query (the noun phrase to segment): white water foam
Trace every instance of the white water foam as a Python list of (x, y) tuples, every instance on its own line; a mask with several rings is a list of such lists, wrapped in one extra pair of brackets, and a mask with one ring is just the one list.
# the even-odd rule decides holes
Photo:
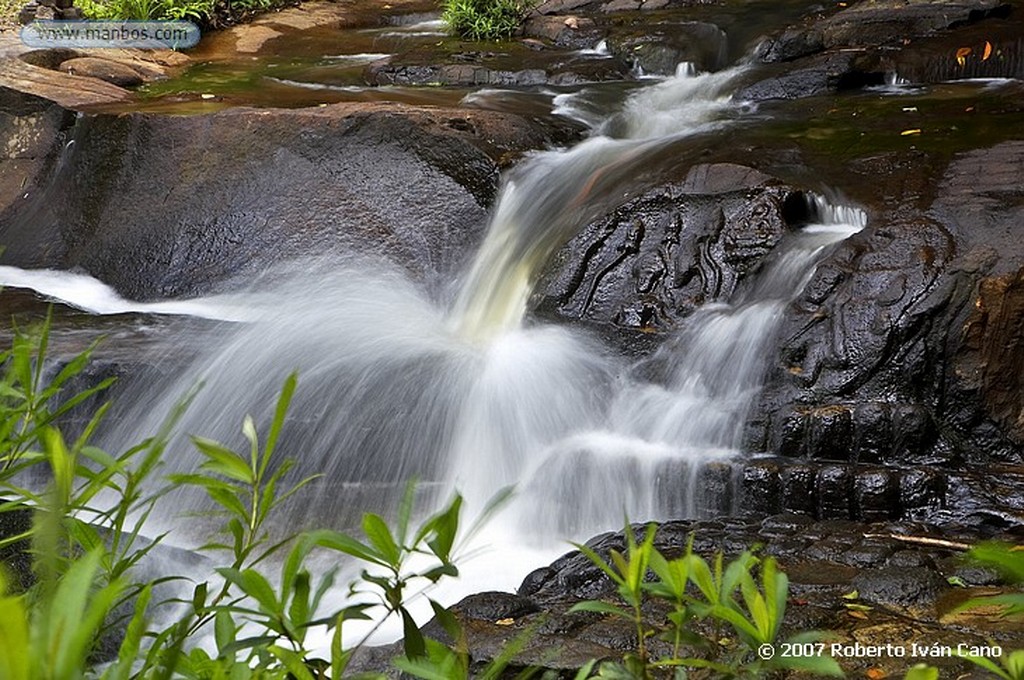
[(8, 266), (0, 266), (0, 286), (34, 290), (42, 296), (65, 303), (69, 306), (98, 315), (111, 315), (129, 313), (142, 313), (191, 316), (215, 320), (234, 321), (246, 321), (255, 318), (256, 313), (249, 304), (234, 296), (219, 296), (190, 300), (170, 300), (155, 302), (135, 302), (121, 297), (114, 289), (89, 275), (48, 269), (29, 270)]

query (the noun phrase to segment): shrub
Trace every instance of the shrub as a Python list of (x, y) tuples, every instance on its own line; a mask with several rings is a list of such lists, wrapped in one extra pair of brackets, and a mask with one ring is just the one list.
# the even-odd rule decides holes
[(242, 17), (267, 11), (289, 4), (293, 0), (75, 0), (75, 4), (88, 19), (118, 20), (191, 20), (204, 28), (237, 22)]
[(512, 37), (519, 28), (534, 4), (529, 0), (444, 0), (442, 18), (456, 35), (466, 39), (477, 41), (487, 41), (506, 40)]

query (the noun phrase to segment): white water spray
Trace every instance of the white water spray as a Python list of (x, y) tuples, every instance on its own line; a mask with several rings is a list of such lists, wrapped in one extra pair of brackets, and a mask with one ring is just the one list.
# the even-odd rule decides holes
[[(661, 364), (665, 379), (654, 384), (578, 329), (523, 325), (532, 287), (546, 263), (584, 224), (620, 204), (627, 193), (643, 187), (650, 154), (680, 140), (727, 124), (738, 108), (727, 94), (740, 70), (670, 79), (635, 92), (593, 137), (570, 150), (537, 154), (512, 173), (495, 209), (489, 232), (452, 309), (427, 296), (402, 273), (376, 262), (349, 261), (291, 265), (291, 283), (239, 297), (252, 322), (226, 331), (222, 342), (172, 383), (121, 397), (137, 404), (103, 442), (115, 451), (152, 433), (163, 414), (200, 379), (208, 383), (185, 417), (180, 429), (244, 447), (238, 428), (246, 412), (268, 423), (276, 394), (288, 372), (299, 370), (299, 387), (284, 437), (285, 453), (298, 459), (297, 477), (322, 472), (324, 480), (289, 511), (289, 529), (326, 522), (348, 523), (353, 511), (388, 509), (394, 491), (413, 475), (441, 490), (461, 489), (476, 509), (502, 485), (519, 483), (518, 501), (489, 532), (493, 559), (466, 567), (462, 586), (448, 595), (512, 585), (525, 574), (502, 555), (521, 555), (525, 544), (560, 550), (565, 539), (585, 540), (591, 532), (619, 527), (625, 515), (635, 520), (695, 514), (695, 471), (709, 461), (734, 456), (744, 420), (760, 385), (766, 350), (785, 305), (802, 289), (823, 249), (863, 227), (863, 213), (817, 207), (822, 222), (788, 238), (733, 301), (697, 311), (653, 359)], [(194, 470), (200, 459), (182, 437), (167, 456), (173, 471)], [(178, 496), (173, 509), (194, 509), (192, 497)], [(190, 302), (206, 310), (210, 299)]]

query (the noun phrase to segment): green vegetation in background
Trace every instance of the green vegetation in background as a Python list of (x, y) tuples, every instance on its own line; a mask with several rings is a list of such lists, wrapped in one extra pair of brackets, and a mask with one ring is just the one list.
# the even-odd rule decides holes
[(215, 27), (236, 22), (243, 17), (292, 4), (294, 0), (76, 0), (75, 5), (80, 8), (86, 17), (92, 19), (127, 20), (156, 20), (167, 19), (192, 21), (204, 28)]
[[(214, 27), (232, 23), (246, 16), (293, 4), (295, 0), (76, 0), (76, 4), (87, 18), (118, 20), (146, 20), (169, 19), (196, 21), (202, 27)], [(456, 35), (465, 39), (477, 41), (489, 41), (508, 40), (518, 31), (530, 10), (536, 4), (535, 0), (442, 0), (442, 18)]]
[(534, 4), (533, 0), (443, 0), (442, 11), (442, 18), (453, 32), (461, 38), (477, 41), (491, 41), (508, 40), (517, 32)]

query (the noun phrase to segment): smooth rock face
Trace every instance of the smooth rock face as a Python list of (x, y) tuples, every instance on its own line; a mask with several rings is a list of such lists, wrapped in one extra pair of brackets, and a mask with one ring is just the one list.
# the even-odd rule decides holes
[(70, 146), (51, 138), (53, 161), (32, 178), (35, 187), (12, 199), (0, 215), (0, 241), (6, 246), (2, 262), (25, 267), (81, 267), (134, 299), (194, 294), (211, 290), (230, 278), (289, 257), (346, 250), (390, 257), (428, 280), (455, 267), (478, 238), (497, 185), (498, 163), (525, 149), (542, 146), (551, 140), (520, 117), (495, 112), (412, 108), (395, 105), (338, 105), (312, 110), (238, 110), (207, 116), (184, 117), (145, 115), (83, 117), (63, 132)]
[(875, 2), (854, 3), (841, 12), (805, 27), (789, 29), (763, 46), (760, 52), (762, 60), (769, 62), (789, 61), (827, 49), (843, 47), (875, 47), (891, 43), (898, 43), (906, 39), (925, 36), (972, 21), (977, 21), (997, 11), (1005, 5), (998, 0), (980, 0), (939, 2), (923, 1), (882, 0)]
[(44, 99), (0, 88), (0, 215), (13, 204), (23, 199), (25, 193), (34, 189), (34, 182), (51, 171), (59, 155), (59, 140), (63, 140), (63, 131), (73, 123), (74, 114)]

